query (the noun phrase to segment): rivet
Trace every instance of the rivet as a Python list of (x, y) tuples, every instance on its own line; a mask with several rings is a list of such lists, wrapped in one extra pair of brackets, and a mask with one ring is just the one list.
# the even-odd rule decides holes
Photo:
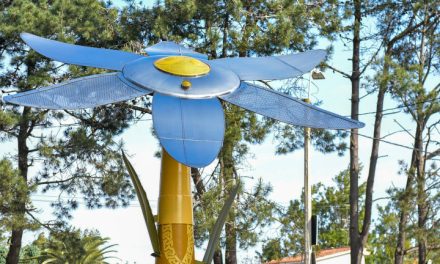
[(186, 80), (183, 80), (181, 84), (181, 88), (185, 90), (189, 89), (191, 86), (192, 85), (190, 81)]

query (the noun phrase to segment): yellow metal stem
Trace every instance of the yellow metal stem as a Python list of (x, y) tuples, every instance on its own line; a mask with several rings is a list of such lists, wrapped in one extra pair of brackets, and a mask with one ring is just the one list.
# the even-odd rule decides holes
[(164, 150), (162, 152), (161, 178), (159, 199), (158, 222), (159, 239), (161, 256), (156, 259), (156, 264), (195, 264), (194, 255), (193, 220), (192, 201), (190, 181), (190, 168), (176, 161)]

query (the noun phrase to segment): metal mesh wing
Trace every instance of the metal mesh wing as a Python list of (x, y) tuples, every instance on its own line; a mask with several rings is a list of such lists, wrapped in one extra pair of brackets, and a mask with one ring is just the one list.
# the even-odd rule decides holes
[(37, 108), (52, 109), (77, 109), (90, 108), (102, 105), (128, 100), (140, 96), (151, 93), (149, 90), (138, 88), (124, 79), (120, 73), (110, 73), (106, 74), (94, 75), (82, 78), (74, 79), (70, 81), (42, 88), (32, 90), (4, 97), (4, 101), (9, 103)]
[(356, 121), (336, 114), (306, 103), (279, 92), (247, 83), (243, 82), (237, 90), (230, 94), (219, 97), (228, 102), (246, 109), (271, 118), (293, 125), (315, 128), (336, 129), (341, 129), (360, 128), (364, 126), (363, 122)]
[(217, 157), (223, 142), (225, 121), (222, 107), (220, 102), (217, 98), (203, 99), (186, 99), (155, 93), (153, 99), (153, 122), (155, 131), (159, 139), (161, 144), (165, 149), (175, 160), (188, 166), (201, 168), (207, 166)]
[(163, 41), (149, 47), (145, 50), (149, 56), (166, 55), (183, 55), (197, 58), (207, 60), (208, 56), (204, 54), (199, 53), (185, 47), (176, 43), (169, 41)]
[(96, 48), (70, 44), (47, 39), (28, 33), (22, 33), (21, 38), (33, 49), (39, 53), (54, 60), (70, 64), (108, 69), (121, 71), (124, 65), (129, 62), (142, 57), (143, 56), (132, 53), (115, 50)]
[(215, 66), (219, 66), (230, 70), (236, 73), (242, 81), (265, 80), (274, 80), (292, 78), (303, 74), (310, 71), (324, 59), (326, 55), (326, 50), (313, 50), (306, 52), (288, 55), (264, 57), (255, 57), (225, 58), (208, 61), (209, 64)]

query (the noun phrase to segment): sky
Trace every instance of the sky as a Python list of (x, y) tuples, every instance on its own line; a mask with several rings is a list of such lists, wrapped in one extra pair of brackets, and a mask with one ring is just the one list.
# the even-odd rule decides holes
[[(89, 210), (82, 206), (73, 213), (72, 226), (83, 229), (97, 229), (102, 236), (111, 238), (111, 243), (117, 244), (117, 257), (121, 259), (110, 263), (154, 263), (154, 258), (149, 255), (153, 252), (149, 242), (148, 235), (138, 202), (134, 200), (129, 207), (114, 209), (99, 209)], [(276, 143), (270, 135), (262, 144), (250, 147), (253, 157), (249, 159), (246, 168), (240, 171), (241, 175), (253, 176), (253, 180), (247, 179), (248, 187), (252, 186), (255, 181), (262, 178), (273, 186), (273, 192), (269, 197), (279, 203), (285, 205), (292, 199), (299, 199), (303, 185), (303, 150), (285, 155), (275, 155), (275, 149)], [(159, 182), (160, 160), (153, 155), (159, 148), (159, 143), (152, 135), (151, 131), (152, 123), (151, 119), (136, 123), (125, 131), (119, 138), (125, 142), (126, 150), (134, 167), (137, 171), (150, 199), (154, 214), (156, 212)], [(351, 88), (349, 80), (328, 70), (324, 72), (325, 79), (315, 81), (310, 93), (312, 101), (322, 100), (321, 108), (349, 117)], [(381, 142), (376, 179), (374, 189), (374, 199), (386, 196), (385, 190), (392, 186), (403, 186), (407, 179), (398, 173), (399, 168), (398, 160), (409, 160), (411, 150)], [(342, 158), (335, 154), (323, 154), (312, 150), (310, 167), (311, 171), (310, 178), (312, 184), (321, 182), (328, 186), (332, 184), (332, 177), (348, 167), (349, 163), (348, 150)], [(382, 134), (386, 135), (401, 130), (396, 121), (405, 127), (410, 131), (414, 131), (415, 125), (406, 114), (401, 113), (394, 115), (385, 115), (383, 123)], [(335, 52), (329, 64), (347, 72), (351, 70), (351, 51), (338, 42), (335, 46)], [(42, 219), (49, 219), (53, 218), (49, 204), (56, 199), (56, 194), (36, 194), (33, 198), (35, 205), (40, 208), (39, 215)], [(372, 140), (364, 137), (360, 137), (360, 160), (364, 167), (362, 171), (360, 182), (365, 180), (367, 171)], [(389, 135), (386, 140), (411, 147), (412, 138), (405, 132)], [(367, 125), (358, 132), (364, 135), (372, 135), (374, 118), (374, 114), (360, 115), (360, 120)], [(366, 113), (375, 111), (376, 94), (364, 98), (361, 102), (360, 113)], [(17, 151), (14, 143), (2, 143), (0, 150), (0, 156)], [(259, 248), (253, 248), (246, 251), (240, 249), (239, 256), (243, 260), (246, 256), (253, 257)], [(36, 238), (39, 232), (26, 232), (24, 243), (28, 243)], [(396, 103), (392, 99), (386, 98), (384, 109), (395, 107)], [(196, 259), (202, 259), (204, 250), (196, 249)], [(315, 48), (326, 48), (326, 44), (322, 43)], [(266, 235), (270, 236), (269, 231)]]

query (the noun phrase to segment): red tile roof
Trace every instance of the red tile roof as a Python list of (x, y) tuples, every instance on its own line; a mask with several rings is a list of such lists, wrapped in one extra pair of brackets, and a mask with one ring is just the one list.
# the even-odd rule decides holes
[[(336, 254), (350, 251), (350, 247), (341, 247), (339, 248), (325, 249), (321, 250), (316, 254), (316, 258), (320, 258)], [(272, 260), (268, 262), (264, 263), (267, 264), (278, 264), (290, 262), (299, 262), (303, 261), (303, 256), (301, 255), (296, 255), (298, 256), (289, 257), (285, 257), (281, 259), (277, 260)]]

